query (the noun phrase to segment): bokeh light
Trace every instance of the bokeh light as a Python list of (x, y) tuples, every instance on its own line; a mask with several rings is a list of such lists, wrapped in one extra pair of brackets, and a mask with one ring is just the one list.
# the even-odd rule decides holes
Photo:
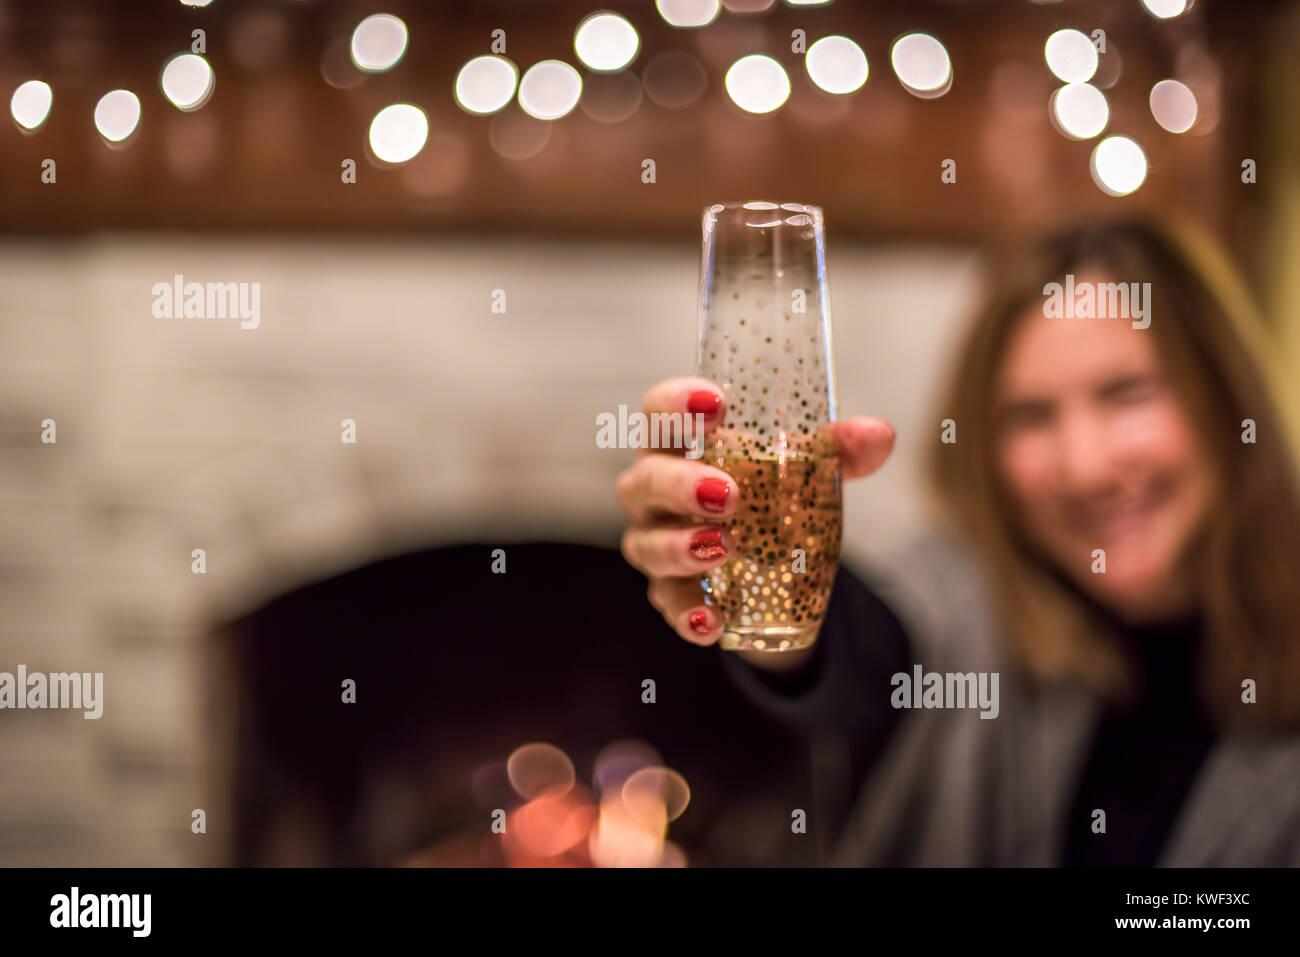
[(369, 133), (370, 148), (376, 157), (385, 162), (395, 164), (404, 163), (417, 155), (424, 146), (428, 136), (428, 122), (425, 113), (418, 107), (408, 104), (394, 104), (384, 108), (377, 113), (371, 123)]
[(283, 10), (271, 5), (253, 8), (232, 17), (222, 47), (240, 68), (251, 73), (265, 73), (273, 70), (285, 60), (293, 34), (288, 16)]
[(805, 56), (805, 65), (811, 79), (818, 87), (832, 94), (847, 94), (859, 89), (868, 79), (868, 63), (865, 54), (857, 43), (844, 36), (833, 35), (819, 39), (809, 47)]
[(739, 59), (728, 70), (725, 77), (725, 87), (732, 101), (744, 111), (759, 114), (774, 111), (786, 101), (791, 91), (790, 81), (784, 69), (776, 60), (761, 54), (752, 54)]
[(390, 14), (374, 14), (363, 19), (353, 31), (350, 48), (352, 60), (359, 70), (372, 73), (389, 71), (400, 62), (406, 51), (408, 43), (408, 33), (405, 23), (399, 18)]
[(677, 772), (665, 767), (648, 767), (637, 771), (627, 778), (622, 787), (623, 802), (633, 817), (647, 826), (657, 826), (659, 815), (663, 814), (668, 822), (675, 820), (684, 812), (690, 801), (690, 790), (684, 778)]
[(1120, 78), (1124, 70), (1124, 64), (1119, 45), (1114, 38), (1108, 38), (1105, 53), (1099, 56), (1099, 63), (1096, 73), (1088, 82), (1102, 91), (1112, 89)]
[(129, 90), (119, 89), (105, 94), (98, 102), (94, 111), (94, 121), (96, 128), (105, 139), (112, 143), (118, 143), (128, 138), (137, 129), (141, 116), (141, 108), (139, 98)]
[(1052, 73), (1065, 83), (1084, 83), (1091, 79), (1098, 69), (1099, 57), (1091, 39), (1080, 31), (1073, 29), (1061, 29), (1050, 35), (1044, 45), (1045, 60)]
[(1142, 5), (1154, 16), (1160, 19), (1168, 19), (1176, 17), (1187, 11), (1191, 5), (1191, 0), (1142, 0)]
[(592, 74), (586, 78), (580, 103), (583, 112), (599, 122), (610, 124), (619, 123), (631, 117), (641, 105), (644, 95), (642, 83), (631, 70), (608, 74)]
[(646, 94), (652, 102), (667, 109), (678, 110), (690, 107), (704, 95), (708, 86), (708, 74), (702, 63), (690, 53), (679, 50), (667, 50), (658, 54), (647, 63), (642, 72), (642, 79)]
[(168, 123), (163, 132), (163, 155), (172, 174), (179, 181), (194, 182), (209, 174), (221, 155), (221, 142), (220, 125), (216, 114), (211, 111), (202, 111), (189, 116), (185, 121)]
[(518, 71), (513, 62), (501, 56), (485, 55), (472, 59), (461, 68), (455, 82), (455, 99), (462, 109), (474, 114), (485, 115), (497, 112), (510, 102), (518, 86)]
[(1104, 94), (1092, 85), (1085, 83), (1077, 83), (1064, 85), (1053, 93), (1051, 104), (1052, 116), (1058, 128), (1067, 136), (1081, 140), (1093, 138), (1104, 130), (1110, 118), (1109, 105)]
[(622, 739), (609, 743), (596, 755), (593, 779), (595, 787), (602, 794), (612, 790), (621, 790), (625, 781), (638, 771), (659, 765), (661, 761), (659, 753), (645, 742), (635, 739)]
[(174, 56), (165, 66), (161, 75), (161, 86), (165, 96), (174, 106), (183, 111), (193, 111), (204, 105), (210, 97), (214, 86), (214, 74), (208, 62), (201, 56), (190, 52)]
[(599, 867), (655, 867), (662, 857), (667, 825), (666, 809), (661, 801), (657, 804), (651, 799), (644, 801), (635, 817), (624, 804), (620, 791), (602, 795), (598, 819), (589, 836), (588, 848), (592, 863)]
[(334, 89), (352, 89), (365, 81), (366, 75), (357, 69), (352, 61), (350, 51), (350, 38), (344, 35), (334, 37), (325, 47), (320, 58), (320, 68), (323, 79)]
[(574, 46), (578, 59), (592, 70), (607, 72), (623, 69), (633, 61), (641, 44), (636, 30), (625, 18), (615, 13), (603, 12), (588, 16), (575, 31)]
[(494, 114), (490, 123), (488, 133), (489, 144), (498, 155), (514, 161), (527, 160), (539, 155), (551, 140), (553, 124), (532, 117), (515, 104)]
[(41, 80), (29, 80), (19, 85), (13, 93), (10, 105), (11, 115), (17, 124), (25, 130), (32, 131), (40, 127), (45, 121), (52, 107), (52, 88)]
[(896, 41), (891, 50), (891, 66), (903, 87), (915, 95), (926, 98), (939, 96), (947, 92), (951, 85), (953, 74), (950, 57), (942, 43), (928, 34), (914, 33), (902, 37)]
[(560, 60), (544, 60), (530, 67), (519, 83), (518, 102), (525, 112), (537, 119), (552, 120), (562, 117), (574, 109), (581, 95), (582, 83), (580, 75), (572, 66)]
[(1196, 97), (1187, 85), (1176, 80), (1167, 79), (1154, 84), (1149, 97), (1149, 104), (1153, 117), (1162, 128), (1171, 133), (1184, 133), (1191, 129), (1197, 120), (1198, 108)]
[(576, 778), (574, 767), (568, 755), (558, 747), (544, 742), (536, 742), (517, 747), (507, 760), (507, 771), (511, 784), (520, 795), (529, 801), (544, 795), (564, 795), (574, 786)]
[[(663, 766), (657, 750), (645, 741), (630, 738), (614, 740), (596, 752), (591, 788), (576, 781), (574, 763), (562, 749), (546, 742), (535, 742), (516, 748), (505, 762), (478, 767), (473, 773), (473, 793), (480, 808), (510, 808), (505, 826), (496, 841), (508, 867), (687, 867), (687, 856), (679, 845), (667, 840), (668, 824), (681, 816), (691, 801), (690, 787), (680, 773)], [(552, 124), (537, 121), (515, 107), (493, 117), (492, 124), (511, 114), (549, 131)]]
[(1132, 193), (1142, 185), (1147, 175), (1147, 163), (1145, 155), (1140, 146), (1130, 138), (1119, 136), (1111, 136), (1101, 141), (1093, 151), (1090, 164), (1094, 182), (1105, 192), (1113, 196), (1122, 196)]
[(521, 806), (510, 815), (506, 835), (528, 854), (540, 858), (555, 857), (586, 841), (596, 819), (596, 806), (584, 789), (576, 789), (572, 792), (542, 794)]
[(674, 27), (685, 28), (702, 27), (712, 22), (719, 14), (721, 7), (719, 0), (656, 0), (657, 9), (665, 21)]

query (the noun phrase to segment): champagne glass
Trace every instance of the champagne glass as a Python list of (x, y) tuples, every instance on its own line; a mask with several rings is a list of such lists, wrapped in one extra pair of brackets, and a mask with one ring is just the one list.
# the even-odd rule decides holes
[(698, 374), (716, 383), (726, 395), (726, 419), (707, 440), (701, 460), (727, 471), (738, 485), (739, 505), (728, 522), (737, 550), (723, 565), (700, 578), (706, 603), (720, 612), (726, 623), (720, 643), (724, 649), (781, 652), (811, 646), (820, 628), (837, 569), (842, 533), (842, 506), (839, 461), (828, 425), (836, 419), (836, 396), (824, 250), (823, 215), (819, 207), (795, 203), (748, 202), (712, 205), (704, 211), (699, 300)]

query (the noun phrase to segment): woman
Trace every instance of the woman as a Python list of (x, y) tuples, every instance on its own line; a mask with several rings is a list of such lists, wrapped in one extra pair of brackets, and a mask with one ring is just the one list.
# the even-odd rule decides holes
[[(1300, 497), (1285, 424), (1273, 402), (1244, 301), (1225, 264), (1194, 238), (1141, 224), (1105, 224), (1078, 229), (1006, 258), (967, 340), (937, 422), (931, 472), (949, 532), (923, 543), (867, 586), (842, 570), (815, 646), (796, 654), (726, 653), (726, 667), (751, 697), (813, 733), (838, 735), (857, 801), (836, 820), (838, 864), (1027, 865), (1300, 865)], [(717, 642), (723, 623), (698, 586), (698, 574), (727, 560), (731, 539), (708, 534), (735, 509), (737, 490), (724, 471), (656, 452), (645, 455), (619, 479), (619, 497), (630, 518), (622, 552), (650, 578), (649, 598), (681, 636), (702, 646)], [(998, 675), (996, 709), (901, 708), (897, 688), (918, 664), (925, 672)], [(887, 459), (895, 436), (883, 420), (854, 418), (832, 424), (845, 479), (867, 476)], [(647, 394), (646, 411), (705, 412), (715, 424), (727, 414), (721, 391), (702, 379), (663, 382)], [(1061, 309), (1061, 291), (1098, 293), (1101, 318)]]

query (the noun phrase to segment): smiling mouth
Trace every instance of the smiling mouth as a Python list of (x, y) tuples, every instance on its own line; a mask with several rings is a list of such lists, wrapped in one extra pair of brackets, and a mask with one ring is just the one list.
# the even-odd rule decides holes
[(1071, 522), (1074, 532), (1099, 543), (1112, 542), (1132, 537), (1146, 531), (1152, 518), (1169, 500), (1172, 494), (1171, 484), (1167, 482), (1154, 483), (1138, 495), (1127, 495), (1118, 500), (1102, 503), (1079, 504), (1076, 509)]

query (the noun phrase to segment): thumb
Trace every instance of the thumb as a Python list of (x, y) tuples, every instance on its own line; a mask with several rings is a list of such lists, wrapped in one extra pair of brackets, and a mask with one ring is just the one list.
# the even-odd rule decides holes
[(886, 461), (894, 446), (895, 434), (893, 427), (883, 419), (859, 416), (831, 423), (830, 428), (836, 443), (841, 462), (841, 474), (844, 479), (860, 478), (872, 474)]

